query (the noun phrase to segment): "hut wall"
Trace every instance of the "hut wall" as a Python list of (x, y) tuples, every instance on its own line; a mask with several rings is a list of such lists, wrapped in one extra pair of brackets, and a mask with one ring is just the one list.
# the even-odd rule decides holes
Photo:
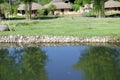
[(54, 11), (55, 15), (61, 14), (59, 15), (64, 14), (69, 14), (70, 10), (71, 9), (58, 9)]
[(108, 15), (120, 13), (120, 7), (116, 7), (114, 8), (106, 8), (105, 10), (105, 14)]

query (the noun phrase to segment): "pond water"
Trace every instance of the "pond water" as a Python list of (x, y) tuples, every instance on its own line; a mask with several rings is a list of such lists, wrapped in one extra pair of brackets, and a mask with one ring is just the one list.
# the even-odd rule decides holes
[(120, 47), (118, 46), (95, 46), (79, 45), (69, 46), (65, 45), (63, 46), (56, 46), (38, 47), (39, 46), (33, 47), (26, 47), (4, 48), (0, 48), (0, 80), (120, 80)]

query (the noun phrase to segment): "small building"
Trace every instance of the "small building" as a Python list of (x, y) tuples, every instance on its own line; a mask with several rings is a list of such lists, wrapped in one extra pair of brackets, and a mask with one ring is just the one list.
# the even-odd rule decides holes
[(72, 8), (69, 2), (58, 1), (54, 1), (54, 0), (48, 4), (47, 4), (43, 7), (47, 8), (51, 5), (55, 5), (56, 7), (55, 12), (54, 10), (54, 14), (57, 14), (55, 15), (60, 14), (69, 14), (69, 13)]
[(85, 4), (83, 8), (83, 11), (86, 12), (90, 12), (93, 8), (93, 4)]
[[(37, 10), (40, 9), (41, 9), (45, 8), (41, 5), (37, 3), (33, 2), (32, 2), (31, 6), (32, 4), (32, 10), (31, 8), (32, 12), (31, 11), (32, 15), (36, 15), (37, 14)], [(24, 15), (26, 11), (25, 12), (26, 8), (26, 5), (24, 4), (20, 4), (18, 8), (18, 15)]]
[(110, 0), (106, 2), (105, 3), (105, 10), (106, 14), (113, 14), (120, 13), (120, 2), (118, 1)]

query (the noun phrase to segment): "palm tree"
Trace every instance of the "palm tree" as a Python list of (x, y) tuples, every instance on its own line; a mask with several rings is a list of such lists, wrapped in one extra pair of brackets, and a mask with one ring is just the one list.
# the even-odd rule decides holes
[(100, 18), (100, 17), (104, 17), (105, 16), (104, 11), (104, 5), (106, 1), (109, 1), (107, 0), (76, 0), (74, 1), (78, 3), (78, 4), (82, 3), (83, 6), (85, 3), (93, 3), (94, 5), (94, 9), (93, 9), (96, 14), (96, 16)]
[(0, 20), (2, 16), (2, 11), (1, 7), (3, 7), (1, 5), (4, 1), (5, 0), (0, 0)]
[(26, 10), (26, 15), (27, 17), (26, 18), (30, 20), (31, 18), (31, 12), (32, 6), (32, 2), (36, 1), (34, 0), (21, 0), (24, 4), (25, 2), (26, 8), (25, 12)]
[(103, 17), (105, 17), (104, 10), (105, 12), (104, 7), (104, 5), (106, 1), (109, 1), (107, 0), (93, 0), (94, 6), (94, 11), (96, 12), (96, 16), (100, 18)]

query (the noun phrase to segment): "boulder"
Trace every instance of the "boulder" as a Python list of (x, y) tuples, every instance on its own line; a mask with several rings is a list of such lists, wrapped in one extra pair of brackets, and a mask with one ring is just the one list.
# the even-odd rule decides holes
[(10, 31), (9, 27), (6, 25), (0, 25), (0, 32), (3, 31)]

